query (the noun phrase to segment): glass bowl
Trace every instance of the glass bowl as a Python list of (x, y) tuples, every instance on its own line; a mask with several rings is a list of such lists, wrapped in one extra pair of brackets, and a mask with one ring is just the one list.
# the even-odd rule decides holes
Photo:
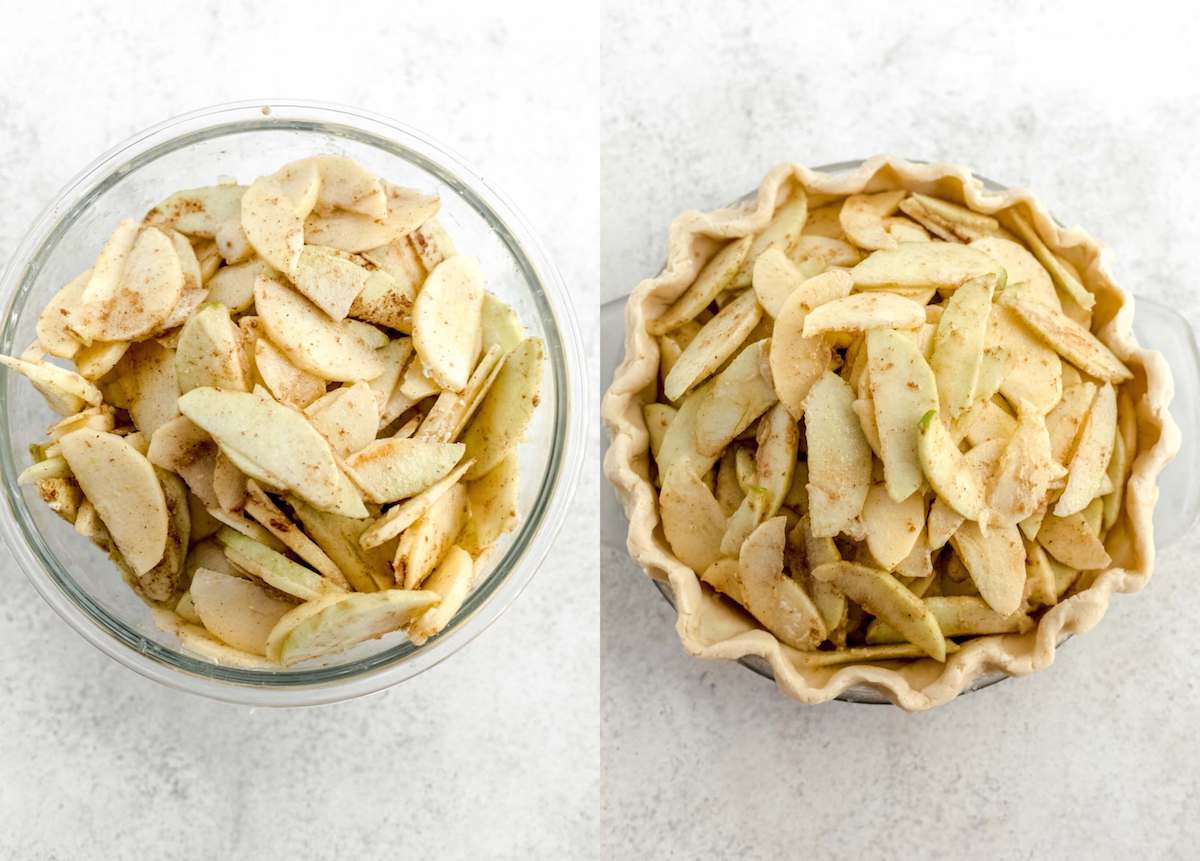
[(291, 706), (327, 703), (371, 693), (405, 680), (449, 657), (494, 621), (524, 588), (550, 549), (578, 481), (585, 442), (584, 425), (589, 399), (580, 334), (566, 286), (530, 227), (507, 200), (444, 146), (411, 127), (355, 109), (296, 100), (243, 102), (202, 109), (164, 122), (138, 134), (98, 158), (73, 179), (36, 220), (10, 259), (0, 284), (4, 312), (0, 351), (15, 356), (35, 339), (35, 323), (42, 308), (62, 285), (88, 266), (121, 217), (137, 217), (174, 190), (212, 184), (225, 174), (246, 183), (292, 160), (316, 153), (344, 153), (387, 180), (441, 194), (440, 218), (461, 250), (479, 258), (489, 289), (513, 307), (531, 334), (545, 339), (547, 358), (541, 404), (520, 451), (520, 528), (500, 542), (472, 595), (441, 634), (418, 649), (397, 633), (294, 669), (265, 671), (219, 666), (181, 651), (174, 635), (163, 633), (105, 555), (50, 511), (31, 489), (17, 486), (16, 475), (30, 463), (28, 444), (40, 440), (54, 418), (38, 393), (24, 380), (9, 372), (0, 383), (0, 454), (5, 512), (0, 528), (17, 563), (42, 597), (85, 639), (122, 664), (153, 680), (216, 699), (259, 706)]

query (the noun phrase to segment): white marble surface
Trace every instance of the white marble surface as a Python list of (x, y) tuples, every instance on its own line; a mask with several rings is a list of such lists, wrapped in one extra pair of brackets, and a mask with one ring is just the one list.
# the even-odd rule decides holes
[[(76, 637), (44, 604), (1, 550), (0, 569), (0, 857), (7, 859), (379, 858), (580, 857), (596, 846), (598, 775), (598, 584), (595, 571), (596, 470), (587, 470), (560, 543), (530, 587), (503, 618), (455, 657), (402, 687), (361, 701), (307, 711), (260, 711), (208, 702), (157, 686), (120, 667)], [(32, 3), (9, 9), (0, 36), (0, 260), (7, 256), (34, 215), (69, 177), (100, 152), (146, 125), (208, 103), (281, 94), (351, 103), (402, 119), (450, 143), (512, 198), (540, 232), (575, 294), (586, 336), (594, 342), (597, 219), (595, 118), (589, 57), (595, 38), (587, 17), (517, 5), (476, 4), (451, 11), (445, 4), (339, 3), (302, 13), (305, 4), (257, 1), (236, 3)]]
[[(602, 550), (603, 838), (610, 858), (1193, 858), (1199, 833), (1200, 755), (1193, 738), (1200, 695), (1192, 620), (1200, 607), (1193, 570), (1200, 543), (1195, 536), (1161, 554), (1157, 576), (1142, 595), (1118, 598), (1100, 627), (1070, 643), (1047, 672), (976, 693), (930, 715), (908, 716), (893, 708), (846, 705), (802, 708), (738, 665), (692, 660), (678, 645), (669, 608), (620, 551)], [(667, 223), (686, 207), (712, 208), (741, 195), (774, 163), (791, 159), (815, 165), (881, 152), (962, 161), (997, 180), (1034, 187), (1064, 220), (1083, 224), (1114, 247), (1117, 276), (1135, 292), (1165, 299), (1200, 324), (1193, 258), (1200, 239), (1200, 215), (1193, 203), (1200, 181), (1193, 146), (1200, 131), (1198, 25), (1153, 2), (1096, 20), (1095, 4), (745, 3), (704, 17), (693, 3), (665, 3), (608, 12), (601, 60), (602, 296), (618, 297), (661, 265)]]

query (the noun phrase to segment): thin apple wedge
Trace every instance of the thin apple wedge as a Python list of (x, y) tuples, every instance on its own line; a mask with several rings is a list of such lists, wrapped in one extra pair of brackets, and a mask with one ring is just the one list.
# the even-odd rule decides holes
[(353, 382), (359, 380), (369, 380), (382, 373), (383, 367), (375, 352), (354, 331), (350, 321), (333, 321), (306, 299), (276, 279), (260, 274), (255, 283), (255, 308), (272, 343), (281, 349), (296, 366), (326, 380)]
[(310, 422), (326, 439), (339, 456), (347, 457), (366, 448), (374, 442), (378, 428), (379, 402), (369, 383), (358, 382), (353, 385), (338, 388), (319, 398), (308, 406), (304, 411)]
[(895, 578), (886, 572), (855, 563), (843, 561), (820, 565), (812, 569), (814, 579), (831, 583), (848, 598), (885, 622), (926, 654), (938, 661), (945, 661), (947, 644), (936, 619), (925, 604)]
[(792, 291), (776, 316), (769, 356), (772, 381), (779, 398), (797, 420), (803, 415), (805, 401), (812, 387), (828, 367), (832, 357), (831, 341), (824, 337), (805, 337), (804, 330), (808, 316), (814, 309), (847, 296), (853, 285), (849, 276), (842, 270), (833, 270), (813, 277), (803, 282)]
[(201, 567), (194, 573), (189, 591), (196, 614), (207, 630), (232, 647), (260, 656), (265, 655), (267, 638), (277, 622), (297, 605), (274, 598), (258, 585), (242, 578)]
[[(412, 310), (415, 300), (416, 289), (410, 281), (399, 279), (379, 268), (368, 272), (361, 289), (355, 296), (346, 315), (355, 319), (409, 333), (412, 329)], [(485, 338), (483, 343), (489, 343)]]
[(318, 508), (351, 517), (364, 517), (368, 514), (359, 497), (350, 490), (335, 461), (333, 451), (323, 437), (300, 413), (273, 400), (263, 390), (247, 393), (200, 388), (188, 392), (178, 400), (181, 412), (210, 434), (235, 465), (250, 477), (272, 487), (295, 492)]
[(377, 400), (379, 417), (381, 418), (391, 397), (397, 390), (413, 350), (411, 338), (397, 338), (390, 341), (388, 345), (376, 351), (376, 355), (384, 369), (382, 373), (369, 381), (369, 385)]
[(274, 276), (277, 271), (263, 259), (255, 259), (235, 265), (224, 267), (217, 271), (208, 284), (207, 301), (223, 304), (233, 313), (240, 314), (250, 309), (254, 304), (254, 287), (259, 275)]
[(1030, 291), (1037, 300), (1050, 307), (1061, 310), (1061, 303), (1056, 292), (1050, 274), (1022, 244), (998, 235), (992, 235), (970, 242), (970, 247), (985, 253), (1004, 268), (1007, 276), (1006, 283), (1011, 285), (1022, 284)]
[(231, 319), (227, 308), (217, 303), (208, 303), (199, 307), (183, 327), (175, 354), (176, 378), (180, 393), (185, 393), (195, 388), (208, 387), (246, 392), (251, 388), (243, 366), (241, 332)]
[(741, 345), (762, 317), (762, 310), (753, 291), (749, 290), (739, 295), (703, 326), (675, 362), (664, 382), (664, 392), (670, 401), (675, 401), (714, 373)]
[(213, 484), (217, 445), (207, 433), (185, 416), (177, 416), (158, 427), (151, 436), (147, 456), (152, 464), (176, 473), (186, 482), (191, 492), (197, 496), (206, 508), (219, 508)]
[(224, 548), (227, 557), (232, 564), (279, 590), (305, 601), (333, 592), (343, 592), (338, 586), (311, 570), (294, 562), (282, 554), (228, 527), (218, 530), (216, 537)]
[(805, 338), (811, 338), (821, 334), (833, 332), (860, 332), (875, 328), (910, 329), (919, 327), (925, 323), (925, 311), (923, 306), (911, 300), (890, 292), (869, 292), (852, 294), (826, 303), (812, 310), (806, 315), (802, 333)]
[[(470, 552), (477, 555), (484, 552), (496, 542), (502, 535), (515, 529), (520, 520), (520, 498), (519, 463), (515, 452), (509, 455), (490, 471), (467, 485), (469, 518), (463, 533), (460, 537), (460, 543)], [(447, 481), (454, 476), (453, 472), (442, 481)]]
[[(925, 605), (937, 621), (942, 634), (946, 637), (971, 636), (982, 636), (1009, 633), (1023, 633), (1033, 627), (1033, 620), (1026, 614), (1021, 612), (1005, 615), (997, 613), (980, 598), (969, 596), (935, 596), (924, 599)], [(873, 645), (905, 642), (904, 636), (882, 620), (875, 620), (867, 629), (866, 642)]]
[(185, 190), (175, 193), (148, 212), (142, 223), (164, 229), (169, 228), (189, 236), (213, 239), (222, 257), (231, 264), (243, 261), (253, 252), (241, 228), (242, 199), (247, 187), (230, 183)]
[(414, 589), (421, 585), (437, 566), (451, 546), (455, 544), (465, 525), (467, 510), (467, 492), (461, 484), (456, 484), (436, 500), (432, 506), (401, 536), (393, 561), (397, 583), (402, 583), (405, 589)]
[(914, 193), (899, 208), (939, 236), (950, 241), (968, 242), (991, 236), (1002, 236), (1004, 232), (997, 219), (943, 199)]
[[(385, 219), (388, 213), (387, 198), (382, 184), (379, 179), (354, 160), (341, 155), (323, 154), (303, 160), (315, 166), (319, 180), (319, 188), (316, 201), (328, 207), (358, 213), (377, 220)], [(281, 169), (281, 173), (293, 167), (294, 163)]]
[(907, 193), (903, 190), (893, 190), (870, 194), (858, 194), (847, 197), (840, 211), (839, 218), (842, 230), (852, 243), (865, 250), (893, 249), (898, 247), (898, 243), (887, 230), (883, 222), (884, 217), (894, 214)]
[(211, 634), (201, 626), (192, 624), (180, 623), (173, 629), (182, 648), (219, 666), (227, 666), (242, 669), (265, 670), (277, 669), (273, 663), (261, 657), (230, 646)]
[(732, 440), (748, 428), (751, 423), (777, 402), (768, 361), (770, 340), (763, 340), (746, 347), (714, 380), (712, 388), (697, 410), (695, 429), (695, 445), (700, 452), (715, 458)]
[(306, 408), (326, 394), (326, 384), (323, 378), (298, 367), (277, 347), (265, 335), (254, 339), (253, 349), (255, 371), (258, 377), (276, 399), (298, 408)]
[(775, 247), (760, 255), (754, 266), (752, 284), (755, 295), (766, 314), (772, 318), (777, 318), (791, 293), (805, 281), (806, 277), (781, 248)]
[(475, 574), (475, 562), (467, 551), (457, 545), (450, 548), (436, 570), (427, 579), (423, 585), (423, 589), (440, 595), (440, 601), (416, 618), (407, 628), (410, 641), (419, 646), (444, 629), (461, 607), (470, 593)]
[(305, 245), (301, 251), (291, 280), (298, 291), (334, 320), (344, 319), (372, 276), (370, 271), (356, 262), (345, 252), (317, 245)]
[(730, 518), (723, 537), (721, 550), (723, 555), (734, 556), (745, 540), (762, 522), (778, 513), (786, 495), (793, 482), (799, 445), (799, 428), (784, 405), (776, 403), (764, 416), (758, 426), (754, 474), (751, 480), (752, 486)]
[(1063, 517), (1052, 514), (1046, 515), (1036, 536), (1038, 542), (1052, 557), (1070, 568), (1080, 570), (1094, 570), (1106, 568), (1111, 564), (1111, 557), (1100, 540), (1090, 528), (1083, 511)]
[(1101, 494), (1101, 486), (1108, 473), (1108, 467), (1114, 451), (1114, 440), (1117, 430), (1117, 403), (1115, 391), (1111, 384), (1104, 384), (1098, 390), (1078, 435), (1077, 441), (1068, 469), (1067, 484), (1054, 509), (1054, 514), (1062, 518), (1082, 510)]
[(1024, 215), (1014, 209), (1009, 211), (1010, 220), (1017, 233), (1035, 257), (1049, 273), (1060, 289), (1083, 309), (1089, 310), (1094, 306), (1095, 298), (1081, 283), (1073, 271), (1050, 250)]
[(983, 358), (987, 329), (997, 277), (993, 275), (986, 275), (968, 281), (952, 294), (938, 323), (930, 363), (935, 376), (942, 408), (951, 420), (956, 419), (975, 402)]
[(916, 491), (923, 480), (919, 451), (919, 422), (928, 412), (940, 409), (934, 374), (912, 339), (892, 329), (870, 329), (866, 337), (870, 389), (888, 492), (894, 501), (904, 501)]
[(375, 441), (346, 459), (346, 470), (371, 502), (383, 504), (416, 495), (447, 475), (462, 458), (467, 447), (460, 443), (443, 443), (424, 440), (389, 438)]
[(442, 391), (415, 434), (415, 439), (449, 443), (456, 439), (479, 406), (502, 370), (503, 351), (499, 345), (492, 344), (480, 359), (466, 385), (461, 392)]
[(798, 239), (805, 225), (808, 213), (806, 193), (801, 189), (796, 189), (791, 198), (777, 208), (771, 219), (761, 232), (755, 235), (732, 286), (736, 288), (750, 287), (754, 266), (759, 256), (771, 248), (776, 247), (788, 251)]
[(1000, 393), (1011, 403), (1027, 402), (1040, 413), (1046, 414), (1059, 402), (1063, 392), (1063, 364), (1056, 353), (1024, 325), (1016, 314), (1002, 304), (995, 303), (991, 310), (984, 350), (1004, 350), (1009, 354), (1011, 367), (999, 387)]
[(1038, 302), (1032, 292), (1018, 286), (1004, 291), (998, 300), (1000, 304), (1014, 311), (1034, 333), (1061, 356), (1084, 372), (1105, 382), (1119, 383), (1132, 378), (1132, 373), (1116, 355), (1087, 329), (1061, 312)]
[(179, 259), (183, 278), (183, 284), (179, 299), (158, 328), (160, 334), (181, 326), (205, 300), (208, 291), (205, 285), (199, 260), (189, 240), (179, 232), (170, 231), (168, 235)]
[(436, 592), (391, 589), (371, 594), (352, 594), (322, 607), (289, 630), (278, 646), (279, 662), (284, 666), (290, 666), (303, 661), (343, 652), (359, 644), (402, 629), (442, 599)]
[(92, 504), (119, 551), (136, 576), (144, 575), (162, 559), (167, 546), (168, 512), (163, 489), (150, 462), (118, 436), (90, 429), (80, 429), (64, 436), (60, 441), (62, 454), (84, 494)]
[(922, 493), (914, 493), (904, 500), (895, 503), (882, 483), (870, 487), (861, 512), (862, 520), (866, 534), (866, 543), (871, 555), (881, 568), (889, 572), (895, 569), (912, 551), (924, 526), (926, 517), (925, 502)]
[(305, 241), (305, 202), (294, 200), (280, 181), (272, 177), (260, 177), (245, 192), (241, 201), (241, 227), (256, 253), (274, 268), (290, 276), (296, 269)]
[(853, 407), (854, 395), (849, 385), (831, 371), (826, 371), (810, 391), (804, 404), (808, 473), (807, 489), (810, 501), (811, 529), (815, 537), (833, 537), (843, 531), (849, 522), (861, 515), (870, 487), (872, 453)]
[(699, 575), (702, 582), (707, 584), (717, 591), (733, 600), (743, 607), (746, 607), (747, 599), (740, 578), (738, 560), (722, 557), (714, 562)]
[[(91, 274), (77, 300), (67, 310), (67, 324), (85, 345), (92, 340), (91, 335), (78, 330), (77, 323), (81, 315), (93, 317), (100, 302), (109, 300), (118, 292), (131, 254), (140, 233), (138, 224), (129, 218), (119, 222), (113, 233), (103, 246), (91, 270)], [(84, 315), (84, 304), (94, 306)], [(159, 233), (164, 239), (166, 235)]]
[(540, 338), (527, 338), (505, 357), (500, 370), (478, 407), (474, 416), (462, 431), (461, 439), (466, 447), (466, 457), (477, 461), (466, 475), (468, 480), (474, 480), (491, 469), (513, 450), (525, 435), (539, 402), (544, 366), (544, 344)]
[(140, 231), (128, 253), (119, 277), (114, 285), (106, 281), (99, 285), (97, 277), (101, 264), (98, 260), (92, 276), (78, 303), (70, 312), (67, 323), (86, 345), (94, 341), (124, 341), (137, 340), (155, 332), (176, 305), (183, 291), (184, 279), (182, 266), (172, 240), (163, 232), (151, 226)]
[(247, 498), (244, 505), (245, 513), (256, 521), (302, 560), (335, 585), (348, 590), (351, 585), (338, 567), (324, 551), (296, 525), (258, 484), (249, 479), (246, 483)]
[(481, 313), (483, 298), (483, 277), (477, 261), (473, 258), (457, 255), (446, 260), (431, 271), (413, 305), (412, 318), (413, 342), (426, 373), (443, 388), (457, 392), (462, 390), (466, 384), (480, 351)]
[(92, 270), (88, 269), (68, 282), (50, 301), (39, 316), (36, 326), (37, 341), (48, 354), (61, 358), (72, 359), (82, 345), (68, 327), (70, 309), (77, 305), (91, 276)]
[(132, 344), (124, 341), (117, 342), (93, 341), (90, 345), (80, 348), (73, 357), (78, 373), (86, 379), (95, 382), (106, 376), (116, 366)]
[(653, 335), (666, 334), (693, 319), (721, 294), (732, 287), (753, 242), (753, 237), (747, 236), (729, 243), (717, 252), (705, 265), (692, 283), (661, 315), (647, 324), (647, 330)]
[(784, 572), (784, 550), (786, 542), (786, 517), (779, 516), (768, 520), (755, 529), (740, 548), (738, 560), (738, 576), (744, 596), (746, 609), (784, 644), (803, 650), (813, 650), (827, 635), (824, 624), (811, 599), (799, 584)]
[(1006, 616), (1017, 612), (1022, 599), (1025, 581), (1025, 554), (1020, 533), (1016, 526), (991, 527), (985, 536), (974, 521), (966, 521), (955, 532), (949, 540), (969, 574), (980, 595), (995, 612)]
[(351, 253), (368, 252), (401, 239), (433, 220), (440, 207), (439, 197), (432, 195), (425, 195), (415, 190), (384, 183), (388, 208), (387, 217), (380, 220), (360, 213), (345, 211), (314, 211), (305, 220), (305, 242), (327, 246)]
[[(379, 546), (398, 536), (431, 508), (437, 500), (460, 480), (474, 462), (468, 459), (460, 463), (444, 476), (420, 492), (390, 509), (373, 523), (361, 536), (359, 540), (362, 547), (368, 549)], [(502, 478), (502, 474), (515, 474), (515, 464), (511, 456), (473, 484), (487, 483), (487, 489), (497, 491), (494, 497), (482, 495), (488, 491), (481, 491), (480, 503), (485, 506), (511, 502), (511, 493), (505, 492), (508, 482), (487, 479), (499, 470), (496, 479)], [(477, 504), (471, 508), (472, 519), (477, 519)]]
[(1056, 462), (1064, 466), (1068, 464), (1073, 454), (1080, 431), (1096, 398), (1097, 388), (1093, 382), (1083, 382), (1065, 387), (1061, 400), (1046, 416), (1046, 423), (1051, 442), (1052, 454)]
[(1049, 435), (1044, 417), (1031, 409), (1021, 411), (1015, 430), (1007, 442), (988, 493), (987, 504), (989, 524), (1009, 526), (1018, 524), (1032, 515), (1045, 501), (1047, 493), (1052, 484), (1063, 477), (1065, 471), (1054, 459)]
[(63, 416), (75, 415), (87, 406), (98, 406), (103, 400), (103, 395), (95, 385), (76, 373), (52, 364), (28, 361), (0, 355), (0, 364), (26, 377), (44, 397), (51, 409)]
[(1003, 268), (983, 252), (964, 245), (942, 242), (904, 243), (894, 249), (886, 249), (874, 252), (850, 271), (857, 290), (901, 290), (934, 288), (943, 291), (952, 291), (973, 278), (992, 273), (1000, 278), (999, 290), (1003, 285), (1005, 276)]
[(979, 520), (984, 511), (985, 491), (974, 471), (968, 467), (967, 461), (935, 410), (930, 410), (920, 419), (918, 453), (922, 472), (939, 498), (952, 509), (966, 519)]
[(698, 572), (703, 571), (719, 557), (721, 543), (727, 524), (727, 519), (707, 485), (688, 468), (687, 464), (678, 464), (665, 473), (659, 497), (660, 514), (666, 539), (676, 556), (687, 566)]
[(365, 550), (359, 539), (372, 522), (368, 519), (354, 519), (319, 511), (295, 496), (289, 496), (286, 501), (302, 524), (305, 532), (336, 564), (356, 592), (369, 592), (388, 587), (395, 582), (390, 561), (395, 547), (385, 544)]

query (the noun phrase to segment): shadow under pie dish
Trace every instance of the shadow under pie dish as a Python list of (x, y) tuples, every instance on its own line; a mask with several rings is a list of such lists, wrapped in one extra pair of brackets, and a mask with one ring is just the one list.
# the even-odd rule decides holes
[(684, 646), (698, 657), (765, 660), (782, 690), (807, 703), (823, 702), (864, 686), (911, 711), (942, 704), (992, 674), (1020, 675), (1046, 667), (1062, 637), (1090, 628), (1103, 614), (1112, 591), (1139, 591), (1154, 568), (1152, 521), (1157, 475), (1179, 446), (1179, 434), (1167, 411), (1172, 383), (1165, 360), (1138, 345), (1131, 331), (1133, 304), (1108, 275), (1101, 246), (1081, 230), (1060, 228), (1026, 191), (989, 189), (965, 168), (876, 157), (845, 173), (824, 173), (789, 164), (774, 169), (744, 204), (710, 213), (686, 212), (672, 223), (664, 272), (639, 284), (625, 308), (625, 357), (605, 398), (602, 415), (613, 439), (604, 466), (629, 516), (629, 553), (652, 577), (670, 585)]

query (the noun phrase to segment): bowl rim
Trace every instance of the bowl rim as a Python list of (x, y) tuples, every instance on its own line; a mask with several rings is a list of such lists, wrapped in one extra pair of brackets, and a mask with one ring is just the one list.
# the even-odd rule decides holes
[[(424, 131), (376, 113), (336, 103), (299, 99), (253, 99), (212, 105), (174, 116), (141, 130), (96, 157), (65, 184), (36, 217), (18, 243), (0, 277), (4, 319), (0, 332), (0, 351), (12, 352), (17, 304), (25, 299), (40, 268), (39, 256), (53, 249), (61, 231), (103, 190), (140, 165), (199, 140), (245, 132), (278, 129), (320, 131), (373, 146), (434, 174), (488, 222), (520, 266), (546, 327), (548, 367), (555, 380), (554, 441), (537, 499), (504, 553), (444, 632), (417, 649), (408, 642), (341, 665), (288, 671), (254, 670), (218, 665), (163, 646), (137, 632), (93, 602), (62, 567), (41, 538), (18, 486), (7, 424), (0, 424), (0, 467), (4, 482), (4, 517), (0, 517), (0, 533), (21, 570), (44, 600), (83, 638), (110, 657), (143, 676), (177, 689), (234, 704), (286, 707), (325, 704), (374, 693), (419, 674), (452, 655), (485, 630), (511, 605), (543, 562), (561, 528), (580, 477), (586, 444), (585, 424), (593, 394), (585, 379), (586, 363), (576, 309), (560, 273), (531, 226), (515, 206), (454, 151)], [(6, 412), (11, 374), (0, 388), (0, 411)]]

